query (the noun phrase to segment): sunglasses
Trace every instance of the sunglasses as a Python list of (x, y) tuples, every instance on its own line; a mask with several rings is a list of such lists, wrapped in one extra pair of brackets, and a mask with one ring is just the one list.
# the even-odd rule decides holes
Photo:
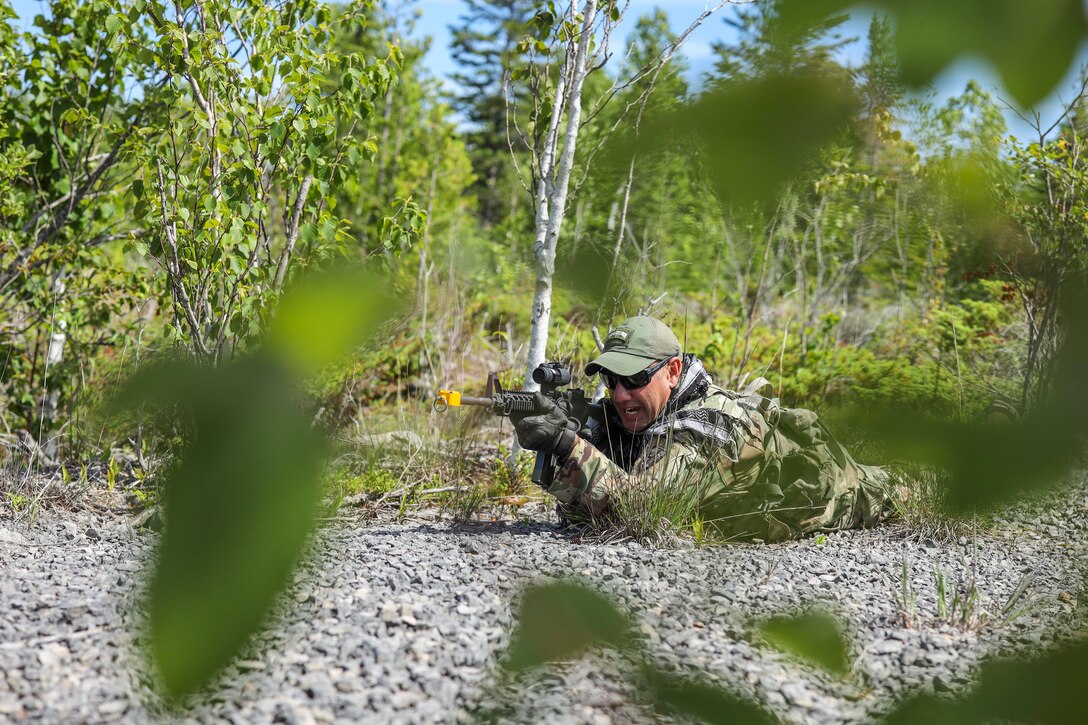
[(626, 390), (631, 390), (638, 389), (647, 385), (656, 373), (664, 367), (672, 358), (666, 358), (630, 376), (622, 376), (603, 370), (600, 371), (600, 375), (607, 388), (614, 390), (618, 384), (622, 383)]

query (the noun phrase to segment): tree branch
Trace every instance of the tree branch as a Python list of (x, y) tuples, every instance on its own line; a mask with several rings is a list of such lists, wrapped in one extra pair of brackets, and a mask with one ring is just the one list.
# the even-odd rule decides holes
[(292, 215), (288, 229), (286, 243), (279, 260), (273, 286), (274, 291), (278, 294), (281, 290), (289, 260), (291, 256), (299, 234), (301, 215), (311, 185), (314, 179), (313, 175), (307, 175), (304, 179), (293, 206)]
[(165, 188), (161, 162), (156, 158), (156, 167), (164, 236), (168, 245), (168, 255), (165, 259), (176, 304), (180, 306), (191, 331), (193, 342), (199, 352), (207, 357), (210, 353), (204, 342), (199, 323), (190, 301), (188, 294), (181, 276), (180, 263), (178, 254), (176, 226), (169, 219)]

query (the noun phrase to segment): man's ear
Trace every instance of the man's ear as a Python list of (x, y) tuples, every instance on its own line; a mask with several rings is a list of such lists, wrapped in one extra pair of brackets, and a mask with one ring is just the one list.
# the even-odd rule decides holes
[(673, 357), (668, 362), (665, 369), (667, 370), (670, 388), (674, 388), (679, 382), (683, 366), (682, 361), (680, 357)]

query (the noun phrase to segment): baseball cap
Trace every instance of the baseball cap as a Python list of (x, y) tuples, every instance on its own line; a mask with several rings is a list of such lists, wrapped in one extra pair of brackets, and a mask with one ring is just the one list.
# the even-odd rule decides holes
[(646, 368), (653, 362), (682, 354), (682, 350), (679, 341), (669, 327), (659, 320), (649, 316), (641, 315), (627, 319), (609, 332), (604, 344), (604, 352), (585, 367), (585, 375), (592, 375), (604, 369), (622, 376), (632, 375)]

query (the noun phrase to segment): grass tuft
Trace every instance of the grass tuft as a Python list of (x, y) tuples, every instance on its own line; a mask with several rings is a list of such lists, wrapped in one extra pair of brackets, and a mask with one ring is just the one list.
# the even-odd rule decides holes
[(645, 544), (663, 547), (676, 547), (687, 543), (708, 544), (717, 542), (717, 530), (702, 519), (700, 509), (706, 484), (700, 472), (686, 471), (670, 478), (640, 473), (630, 475), (626, 485), (611, 494), (611, 505), (605, 513), (589, 522), (594, 538), (607, 541), (632, 540)]

